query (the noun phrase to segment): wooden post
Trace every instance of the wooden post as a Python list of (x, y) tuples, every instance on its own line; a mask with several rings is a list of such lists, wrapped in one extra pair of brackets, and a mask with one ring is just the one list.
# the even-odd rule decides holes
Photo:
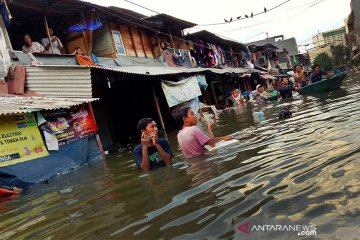
[(144, 45), (142, 36), (141, 31), (139, 28), (138, 30), (141, 42), (142, 47), (145, 57), (146, 59), (147, 57), (147, 53), (146, 53)]
[(154, 58), (157, 58), (161, 56), (162, 52), (161, 45), (158, 33), (156, 31), (156, 37), (159, 50), (159, 55), (156, 57), (154, 53)]
[(164, 132), (165, 139), (168, 141), (168, 139), (166, 131), (164, 122), (162, 116), (159, 105), (158, 100), (155, 93), (153, 85), (152, 86), (152, 91), (155, 105), (156, 105), (157, 112), (160, 120), (160, 123)]
[(217, 99), (215, 92), (214, 86), (214, 82), (211, 82), (210, 86), (211, 84), (211, 87), (213, 94), (215, 102), (217, 108), (219, 108), (218, 102)]
[(170, 27), (168, 29), (169, 33), (172, 46), (172, 48), (176, 49), (175, 48), (175, 46), (171, 32)]
[(54, 53), (52, 44), (51, 40), (51, 36), (50, 36), (48, 24), (46, 15), (44, 13), (44, 20), (46, 32), (49, 42), (52, 53)]
[[(96, 134), (96, 138), (99, 149), (101, 152), (104, 160), (106, 159), (106, 155), (102, 145), (100, 137), (98, 133)], [(90, 112), (93, 118), (96, 125), (97, 125), (96, 120), (94, 114), (93, 107), (92, 109), (92, 104), (89, 102), (88, 104)]]
[(89, 50), (89, 45), (87, 39), (87, 35), (86, 37), (85, 31), (82, 31), (83, 37), (85, 44), (87, 54), (90, 55)]
[(132, 32), (130, 25), (128, 28), (130, 33), (131, 40), (133, 45), (133, 49), (135, 52), (136, 57), (138, 57), (138, 54), (137, 53), (135, 44)]

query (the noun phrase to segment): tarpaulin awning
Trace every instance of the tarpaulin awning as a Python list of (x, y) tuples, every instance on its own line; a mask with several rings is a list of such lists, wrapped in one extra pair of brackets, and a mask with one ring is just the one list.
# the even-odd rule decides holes
[(197, 78), (194, 76), (185, 79), (178, 82), (162, 81), (161, 85), (165, 96), (169, 107), (172, 107), (181, 103), (183, 103), (190, 100), (195, 98), (201, 95), (201, 91), (198, 82)]
[(38, 97), (25, 97), (9, 96), (7, 97), (0, 97), (0, 115), (4, 115), (11, 114), (32, 112), (44, 110), (51, 110), (63, 108), (68, 108), (85, 103), (87, 103), (100, 99), (96, 98), (60, 98)]

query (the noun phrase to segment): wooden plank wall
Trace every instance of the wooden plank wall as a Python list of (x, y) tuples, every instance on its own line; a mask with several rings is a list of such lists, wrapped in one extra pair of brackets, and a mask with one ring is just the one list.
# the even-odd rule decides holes
[[(116, 47), (112, 35), (112, 30), (119, 31), (121, 35), (127, 56), (150, 58), (155, 58), (159, 57), (161, 52), (159, 46), (159, 42), (166, 41), (169, 47), (172, 47), (170, 36), (159, 34), (157, 39), (157, 34), (154, 32), (139, 28), (110, 22), (101, 29), (94, 31), (93, 40), (93, 51), (97, 56), (115, 58), (117, 54), (116, 51)], [(85, 41), (81, 33), (69, 33), (66, 44), (71, 54), (77, 46), (81, 47), (86, 54), (88, 54), (88, 50), (86, 47)], [(188, 49), (186, 42), (173, 38), (174, 45), (175, 48), (184, 49)]]
[(154, 51), (153, 47), (150, 33), (142, 29), (136, 27), (132, 27), (121, 24), (114, 23), (110, 23), (110, 30), (120, 31), (126, 52), (126, 55), (130, 56), (139, 57), (150, 58), (154, 58)]
[(65, 43), (67, 48), (69, 52), (69, 54), (73, 53), (76, 47), (81, 47), (81, 48), (85, 54), (88, 54), (88, 50), (86, 47), (85, 39), (84, 38), (82, 33), (73, 32), (69, 32)]
[(93, 35), (93, 53), (97, 56), (103, 57), (116, 58), (116, 50), (111, 31), (109, 26), (107, 22), (106, 21), (102, 21), (104, 26), (98, 29), (94, 30)]
[[(185, 41), (183, 41), (179, 39), (177, 39), (181, 37), (174, 38), (173, 36), (174, 48), (181, 49), (189, 50), (188, 46)], [(170, 37), (165, 35), (159, 35), (159, 39), (161, 43), (162, 42), (164, 41), (168, 43), (168, 47), (172, 48), (172, 43)]]

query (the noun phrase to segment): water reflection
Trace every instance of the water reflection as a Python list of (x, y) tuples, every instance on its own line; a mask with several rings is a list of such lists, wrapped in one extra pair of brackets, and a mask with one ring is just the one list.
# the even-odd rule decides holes
[(215, 177), (215, 167), (216, 167), (212, 161), (207, 160), (203, 158), (197, 158), (192, 158), (184, 160), (186, 161), (186, 162), (189, 166), (190, 167), (186, 168), (186, 173), (191, 176), (192, 176), (192, 182), (191, 187), (197, 186)]

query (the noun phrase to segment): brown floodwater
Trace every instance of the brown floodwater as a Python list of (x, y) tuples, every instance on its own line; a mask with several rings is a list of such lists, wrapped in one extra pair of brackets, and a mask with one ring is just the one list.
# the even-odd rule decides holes
[[(67, 174), (55, 177), (45, 184), (38, 184), (27, 190), (19, 198), (0, 204), (0, 239), (232, 239), (237, 235), (235, 225), (258, 218), (272, 221), (276, 219), (287, 218), (295, 221), (300, 220), (316, 225), (317, 239), (360, 239), (360, 76), (353, 74), (346, 78), (341, 89), (313, 96), (300, 96), (289, 102), (272, 103), (262, 107), (247, 106), (226, 110), (221, 112), (214, 135), (235, 134), (241, 142), (213, 155), (184, 161), (176, 141), (176, 132), (170, 132), (170, 143), (175, 156), (175, 163), (171, 166), (145, 173), (136, 169), (131, 152), (109, 154), (106, 161), (80, 167)], [(278, 121), (278, 112), (283, 106), (293, 113), (292, 118), (283, 121)], [(260, 123), (255, 123), (252, 112), (262, 110), (266, 119)], [(281, 233), (276, 239), (304, 238), (296, 235)], [(261, 239), (270, 239), (264, 232)]]

